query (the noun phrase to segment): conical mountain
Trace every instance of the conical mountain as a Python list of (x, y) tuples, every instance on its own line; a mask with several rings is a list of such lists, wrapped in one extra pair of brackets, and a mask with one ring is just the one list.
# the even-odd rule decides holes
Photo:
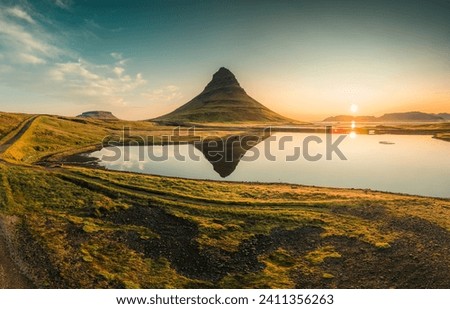
[(201, 122), (201, 123), (214, 122), (253, 122), (288, 123), (293, 121), (274, 112), (269, 109), (249, 96), (240, 85), (233, 73), (222, 66), (213, 76), (211, 81), (200, 94), (187, 103), (170, 113), (154, 119), (154, 121), (170, 123)]

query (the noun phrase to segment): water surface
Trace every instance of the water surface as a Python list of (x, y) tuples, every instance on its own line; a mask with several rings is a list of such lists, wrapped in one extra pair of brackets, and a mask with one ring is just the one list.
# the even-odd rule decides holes
[[(420, 135), (370, 135), (346, 136), (339, 148), (348, 160), (341, 160), (335, 154), (331, 160), (325, 159), (325, 134), (314, 134), (324, 141), (319, 144), (313, 141), (309, 143), (309, 155), (323, 154), (322, 159), (310, 162), (303, 157), (288, 162), (287, 157), (293, 154), (295, 146), (302, 150), (302, 142), (311, 134), (305, 133), (277, 133), (263, 141), (252, 147), (247, 147), (225, 160), (213, 160), (213, 156), (204, 154), (205, 149), (191, 144), (157, 146), (121, 147), (117, 149), (105, 148), (90, 155), (102, 159), (120, 150), (122, 154), (121, 158), (112, 162), (100, 161), (100, 165), (112, 170), (125, 171), (199, 179), (259, 182), (280, 182), (309, 185), (348, 188), (359, 188), (438, 197), (450, 197), (450, 143)], [(284, 143), (284, 150), (278, 142), (284, 136), (292, 136), (293, 141)], [(123, 152), (129, 149), (129, 160), (124, 160)], [(165, 153), (168, 160), (161, 160), (154, 157), (164, 157)], [(270, 156), (265, 154), (270, 148)], [(390, 142), (384, 145), (379, 141)], [(153, 154), (151, 160), (147, 153)], [(144, 152), (144, 160), (140, 160)]]

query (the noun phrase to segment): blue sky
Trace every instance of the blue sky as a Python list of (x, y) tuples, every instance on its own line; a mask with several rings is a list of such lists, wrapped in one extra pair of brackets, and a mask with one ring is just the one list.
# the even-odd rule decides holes
[(450, 0), (373, 1), (165, 1), (86, 1), (68, 0), (14, 1), (0, 0), (0, 110), (13, 112), (48, 113), (73, 116), (87, 110), (109, 110), (124, 119), (144, 119), (159, 116), (185, 103), (200, 92), (218, 68), (224, 66), (230, 69), (251, 96), (279, 113), (302, 120), (320, 119), (325, 116), (349, 113), (349, 106), (358, 105), (358, 113), (379, 115), (388, 112), (418, 110), (429, 112), (450, 112)]

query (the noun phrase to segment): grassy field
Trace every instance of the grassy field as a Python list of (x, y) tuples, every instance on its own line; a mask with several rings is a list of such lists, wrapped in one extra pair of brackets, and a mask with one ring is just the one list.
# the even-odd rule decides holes
[[(332, 288), (449, 288), (450, 281), (450, 200), (384, 193), (367, 190), (336, 189), (283, 184), (234, 183), (193, 180), (117, 172), (72, 166), (48, 168), (32, 164), (48, 156), (56, 157), (102, 143), (104, 137), (116, 138), (123, 126), (131, 125), (133, 135), (153, 134), (160, 137), (174, 128), (145, 123), (110, 122), (39, 115), (19, 139), (2, 154), (4, 161), (0, 161), (0, 235), (11, 249), (11, 256), (33, 287), (60, 288)], [(5, 131), (14, 130), (29, 118), (23, 117), (5, 127)], [(204, 132), (200, 135), (222, 135), (227, 131)]]
[(6, 141), (15, 130), (19, 128), (21, 123), (30, 118), (33, 115), (23, 114), (18, 114), (6, 113), (0, 112), (0, 144), (1, 144)]
[[(103, 145), (122, 143), (139, 144), (158, 144), (177, 141), (190, 141), (199, 137), (221, 137), (233, 134), (238, 134), (244, 130), (223, 128), (209, 129), (197, 129), (192, 132), (190, 127), (176, 127), (159, 125), (146, 121), (128, 121), (116, 120), (110, 121), (89, 119), (72, 118), (42, 115), (36, 117), (24, 134), (0, 156), (5, 160), (12, 163), (29, 164), (36, 163), (44, 159), (48, 161), (58, 161), (65, 156), (82, 151), (91, 150)], [(15, 119), (15, 114), (8, 118), (10, 123), (2, 123), (4, 132), (10, 132), (11, 136), (19, 130), (21, 122), (31, 117), (18, 118), (14, 123), (11, 119)]]
[[(357, 190), (342, 190), (297, 186), (210, 182), (94, 170), (76, 167), (60, 169), (29, 168), (2, 164), (1, 171), (0, 209), (4, 217), (15, 217), (20, 219), (11, 231), (18, 236), (14, 246), (20, 246), (25, 263), (30, 264), (28, 276), (40, 287), (141, 287), (145, 288), (210, 287), (237, 288), (248, 287), (271, 288), (324, 287), (445, 287), (448, 283), (450, 226), (450, 201), (444, 200)], [(414, 273), (406, 273), (411, 267), (419, 267)]]

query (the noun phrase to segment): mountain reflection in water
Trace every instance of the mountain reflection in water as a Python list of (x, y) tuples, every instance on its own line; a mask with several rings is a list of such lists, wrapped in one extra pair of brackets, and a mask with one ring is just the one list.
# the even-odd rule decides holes
[(213, 169), (223, 178), (224, 178), (232, 174), (235, 170), (241, 159), (246, 153), (249, 150), (270, 136), (269, 132), (263, 131), (265, 132), (254, 132), (237, 135), (232, 135), (222, 138), (212, 139), (194, 143), (195, 148), (201, 151), (206, 159), (213, 165)]

